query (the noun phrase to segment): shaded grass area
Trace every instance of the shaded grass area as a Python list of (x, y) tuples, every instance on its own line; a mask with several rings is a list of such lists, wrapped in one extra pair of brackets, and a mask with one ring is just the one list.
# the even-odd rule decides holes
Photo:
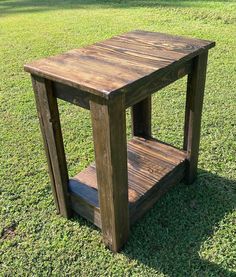
[[(236, 28), (235, 21), (236, 7), (234, 1), (78, 1), (0, 1), (0, 192), (0, 276), (23, 276), (27, 275), (40, 276), (54, 275), (59, 276), (75, 275), (84, 276), (234, 276), (236, 269), (235, 259), (236, 253), (235, 225), (236, 221), (235, 205), (236, 201), (235, 187), (236, 183), (236, 96), (235, 92)], [(132, 228), (129, 241), (121, 253), (114, 255), (102, 245), (100, 231), (80, 217), (68, 221), (56, 215), (52, 197), (30, 80), (28, 75), (23, 72), (23, 64), (34, 59), (55, 54), (95, 42), (132, 29), (144, 29), (202, 38), (216, 41), (217, 45), (210, 53), (202, 127), (202, 135), (199, 166), (199, 177), (193, 186), (179, 185), (159, 201), (149, 213)], [(88, 165), (94, 159), (90, 117), (88, 112), (59, 100), (63, 132), (70, 175), (73, 175)], [(185, 78), (156, 94), (153, 98), (153, 132), (156, 137), (180, 147), (182, 143), (185, 91)], [(127, 127), (130, 134), (130, 114), (127, 110)]]

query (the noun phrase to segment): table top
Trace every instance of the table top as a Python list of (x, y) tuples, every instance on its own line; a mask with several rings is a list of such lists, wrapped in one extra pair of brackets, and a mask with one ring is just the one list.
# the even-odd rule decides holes
[(183, 37), (154, 32), (136, 30), (121, 35), (115, 36), (107, 40), (82, 48), (72, 50), (62, 54), (34, 61), (24, 66), (25, 70), (30, 73), (36, 75), (74, 87), (84, 91), (98, 95), (106, 98), (110, 95), (119, 92), (125, 92), (128, 87), (142, 78), (148, 81), (150, 76), (155, 72), (161, 72), (165, 69), (169, 69), (179, 63), (190, 60), (192, 58), (213, 47), (215, 43), (211, 41)]

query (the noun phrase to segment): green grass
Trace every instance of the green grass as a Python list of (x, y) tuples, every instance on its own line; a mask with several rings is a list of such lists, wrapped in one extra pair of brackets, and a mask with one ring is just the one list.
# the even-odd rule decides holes
[[(235, 276), (236, 272), (236, 195), (235, 191), (236, 177), (236, 29), (235, 21), (236, 6), (234, 1), (130, 1), (61, 0), (41, 1), (25, 0), (14, 1), (0, 0), (0, 198), (0, 225), (1, 231), (0, 246), (0, 276), (209, 276)], [(89, 44), (132, 29), (145, 29), (207, 39), (216, 41), (217, 47), (210, 51), (202, 127), (198, 180), (193, 186), (178, 185), (159, 201), (150, 212), (131, 229), (130, 239), (121, 253), (113, 254), (105, 248), (101, 241), (101, 232), (83, 219), (79, 217), (72, 220), (66, 220), (57, 215), (53, 201), (32, 90), (29, 76), (23, 70), (23, 64), (32, 60)], [(89, 113), (79, 108), (60, 101), (60, 109), (70, 176), (74, 174), (88, 165), (93, 159), (93, 148)], [(182, 145), (182, 128), (186, 78), (155, 94), (153, 98), (153, 133), (161, 139), (178, 146)], [(127, 113), (128, 133), (130, 130), (129, 112)]]

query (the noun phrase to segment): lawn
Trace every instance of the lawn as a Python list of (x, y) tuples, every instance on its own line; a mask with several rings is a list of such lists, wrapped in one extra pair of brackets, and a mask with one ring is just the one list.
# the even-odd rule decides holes
[[(0, 276), (178, 276), (235, 276), (236, 270), (236, 90), (236, 3), (232, 1), (206, 1), (116, 0), (99, 1), (91, 0), (43, 0), (0, 0), (0, 198)], [(120, 254), (112, 254), (103, 244), (100, 230), (80, 217), (68, 221), (57, 215), (50, 187), (46, 163), (29, 75), (23, 71), (23, 65), (29, 61), (93, 43), (133, 29), (144, 29), (207, 39), (216, 41), (216, 47), (210, 51), (203, 115), (198, 180), (191, 186), (180, 184), (163, 197), (131, 230), (130, 239)], [(94, 159), (90, 115), (87, 111), (59, 100), (69, 172), (71, 176), (88, 165)], [(156, 137), (180, 147), (182, 143), (186, 77), (157, 93), (153, 96), (153, 132)], [(130, 133), (130, 114), (127, 110), (128, 135)]]

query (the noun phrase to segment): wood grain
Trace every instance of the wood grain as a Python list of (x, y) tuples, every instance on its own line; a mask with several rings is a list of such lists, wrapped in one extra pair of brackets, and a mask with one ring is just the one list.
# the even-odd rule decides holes
[[(150, 94), (155, 92), (168, 85), (180, 78), (191, 72), (192, 68), (192, 61), (189, 61), (183, 64), (178, 64), (170, 70), (168, 70), (158, 73), (159, 78), (157, 80), (155, 71), (151, 77), (150, 75), (147, 81), (145, 78), (136, 81), (135, 83), (129, 85), (131, 90), (130, 93), (125, 93), (125, 107), (127, 108), (136, 104), (140, 102), (146, 98), (150, 96)], [(63, 100), (79, 106), (86, 109), (90, 109), (89, 101), (93, 101), (102, 104), (106, 104), (111, 101), (93, 94), (88, 93), (79, 89), (56, 82), (52, 82), (55, 96)]]
[(100, 209), (100, 208), (95, 205), (92, 205), (91, 202), (88, 202), (82, 197), (78, 194), (73, 194), (72, 192), (70, 199), (71, 203), (71, 207), (76, 213), (77, 214), (85, 218), (89, 221), (95, 225), (100, 228), (102, 228), (101, 222)]
[(57, 213), (60, 213), (60, 209), (57, 194), (55, 180), (54, 178), (52, 164), (49, 149), (47, 140), (44, 125), (43, 115), (41, 113), (42, 108), (41, 107), (40, 101), (38, 95), (37, 77), (35, 76), (31, 76), (31, 79), (35, 97), (36, 107), (40, 125), (41, 132), (43, 140), (44, 148), (47, 160), (49, 174), (52, 191), (54, 199), (54, 201), (57, 211)]
[[(104, 241), (114, 252), (119, 251), (127, 239), (129, 232), (129, 222), (133, 223), (140, 217), (171, 187), (175, 185), (185, 177), (187, 182), (191, 183), (196, 179), (200, 136), (201, 117), (205, 82), (208, 50), (215, 46), (214, 42), (204, 40), (187, 38), (153, 32), (141, 31), (137, 30), (82, 48), (69, 51), (63, 54), (39, 60), (25, 65), (25, 70), (31, 73), (37, 108), (44, 143), (55, 202), (58, 210), (64, 217), (70, 217), (72, 210), (86, 218), (102, 229)], [(69, 181), (57, 103), (57, 97), (91, 111), (96, 164), (91, 165)], [(151, 137), (151, 94), (168, 85), (188, 74), (183, 151)], [(132, 107), (132, 127), (133, 139), (126, 144), (125, 108)]]
[(142, 79), (147, 83), (154, 78), (157, 80), (166, 69), (170, 70), (179, 64), (182, 64), (210, 48), (214, 46), (214, 42), (202, 40), (179, 37), (165, 34), (143, 31), (133, 31), (84, 48), (72, 50), (60, 55), (39, 60), (25, 65), (25, 70), (36, 75), (82, 90), (91, 94), (98, 95), (104, 98), (109, 99), (119, 92), (126, 94), (132, 93), (134, 87), (140, 85), (136, 82)]
[[(128, 142), (127, 151), (127, 155), (128, 159), (127, 163), (128, 169), (128, 196), (130, 216), (130, 222), (133, 223), (137, 220), (171, 187), (181, 181), (184, 176), (186, 165), (186, 152), (169, 145), (163, 143), (151, 138), (147, 139), (138, 137), (134, 137), (131, 141)], [(96, 212), (99, 212), (98, 199), (98, 188), (95, 163), (94, 163), (71, 179), (69, 184), (71, 193), (76, 197), (84, 199), (83, 202), (88, 202), (88, 212), (83, 214), (83, 216), (101, 228), (101, 223), (97, 215), (96, 224), (93, 220), (93, 212), (91, 212), (91, 205), (93, 206)], [(81, 185), (75, 185), (77, 184), (83, 184), (89, 192), (84, 195), (84, 191), (79, 189)]]
[(207, 64), (208, 52), (205, 52), (198, 56), (194, 60), (194, 64), (192, 72), (188, 76), (187, 90), (186, 101), (185, 118), (184, 137), (184, 142), (183, 149), (187, 151), (188, 155), (188, 168), (186, 172), (186, 181), (189, 185), (195, 180), (197, 173), (198, 156), (199, 151), (200, 137), (201, 122), (201, 118), (203, 103)]
[(69, 202), (68, 185), (68, 175), (65, 155), (64, 150), (63, 140), (61, 131), (58, 107), (56, 98), (54, 97), (51, 82), (37, 76), (32, 76), (36, 98), (36, 102), (37, 104), (39, 117), (41, 125), (41, 129), (43, 136), (46, 153), (48, 160), (48, 164), (53, 192), (56, 205), (61, 215), (67, 218), (71, 217), (71, 211)]
[(115, 101), (111, 101), (107, 106), (90, 101), (90, 107), (92, 120), (95, 154), (97, 177), (97, 182), (99, 190), (99, 200), (101, 216), (102, 229), (104, 241), (110, 248), (112, 250), (116, 252), (121, 249), (121, 248), (127, 239), (129, 231), (128, 188), (127, 170), (126, 131), (126, 124), (124, 98), (122, 95), (118, 95)]
[(167, 86), (177, 80), (183, 77), (191, 72), (192, 68), (192, 60), (182, 63), (171, 64), (170, 66), (166, 67), (159, 71), (156, 71), (146, 77), (144, 77), (129, 85), (129, 87), (124, 89), (124, 91), (128, 89), (129, 91), (125, 93), (126, 103), (126, 107), (129, 107), (143, 100), (149, 96), (153, 93)]

